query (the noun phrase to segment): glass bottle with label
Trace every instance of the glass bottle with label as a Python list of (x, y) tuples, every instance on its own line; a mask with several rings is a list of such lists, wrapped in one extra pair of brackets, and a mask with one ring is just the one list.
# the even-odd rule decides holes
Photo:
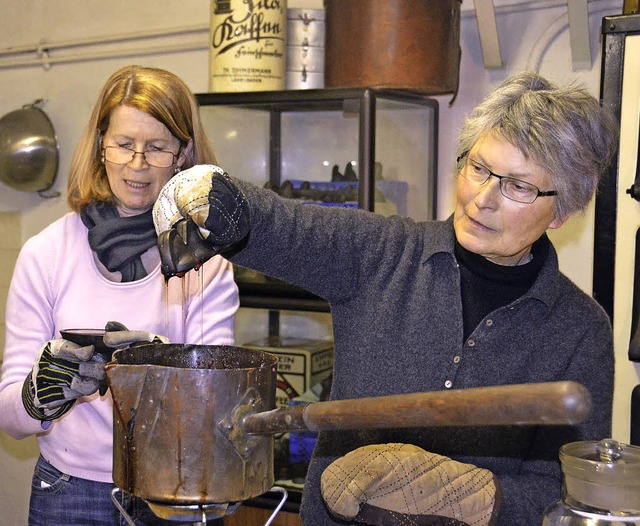
[(287, 9), (286, 0), (211, 0), (209, 92), (233, 92), (282, 90), (285, 86), (285, 75), (286, 25)]

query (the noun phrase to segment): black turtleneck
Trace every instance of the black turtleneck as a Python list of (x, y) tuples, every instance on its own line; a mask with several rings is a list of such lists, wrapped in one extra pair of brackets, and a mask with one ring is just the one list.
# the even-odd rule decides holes
[(455, 255), (459, 265), (461, 276), (461, 293), (463, 310), (464, 336), (465, 341), (477, 326), (487, 314), (500, 307), (507, 305), (527, 292), (534, 282), (547, 256), (550, 243), (546, 234), (533, 244), (531, 251), (533, 258), (526, 264), (514, 266), (505, 266), (496, 264), (477, 254), (470, 252), (461, 246), (456, 239), (455, 246)]

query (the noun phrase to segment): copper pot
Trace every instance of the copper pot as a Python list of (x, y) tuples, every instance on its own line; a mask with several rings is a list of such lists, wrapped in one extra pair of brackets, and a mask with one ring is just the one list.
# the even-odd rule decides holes
[(572, 382), (559, 382), (407, 394), (325, 402), (275, 409), (275, 395), (277, 356), (268, 353), (229, 346), (150, 344), (117, 351), (105, 370), (114, 403), (114, 481), (118, 487), (149, 502), (181, 506), (236, 503), (265, 493), (273, 486), (273, 434), (311, 430), (446, 426), (450, 425), (565, 424), (583, 421), (590, 413), (590, 396), (583, 386)]

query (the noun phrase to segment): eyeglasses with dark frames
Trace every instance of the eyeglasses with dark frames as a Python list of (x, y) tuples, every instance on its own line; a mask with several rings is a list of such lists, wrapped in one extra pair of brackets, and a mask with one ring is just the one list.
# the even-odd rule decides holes
[(153, 167), (164, 168), (172, 166), (176, 161), (178, 157), (175, 153), (165, 150), (148, 150), (139, 152), (129, 148), (117, 146), (106, 146), (101, 150), (105, 160), (113, 164), (124, 165), (132, 162), (136, 154), (142, 155), (146, 163)]
[(502, 195), (508, 199), (521, 203), (531, 204), (539, 197), (557, 196), (558, 192), (554, 190), (548, 191), (542, 191), (536, 186), (530, 183), (516, 178), (499, 175), (493, 172), (488, 168), (480, 163), (472, 159), (467, 154), (458, 158), (458, 163), (464, 159), (464, 164), (460, 170), (460, 175), (465, 179), (476, 184), (481, 185), (485, 184), (491, 176), (496, 177), (499, 181), (499, 187)]

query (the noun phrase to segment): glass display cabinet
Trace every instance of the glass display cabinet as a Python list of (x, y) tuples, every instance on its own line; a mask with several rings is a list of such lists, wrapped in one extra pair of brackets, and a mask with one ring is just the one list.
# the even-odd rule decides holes
[[(438, 118), (438, 102), (423, 95), (407, 91), (351, 88), (345, 89), (301, 90), (269, 92), (207, 93), (197, 95), (203, 124), (214, 147), (218, 164), (232, 175), (272, 189), (282, 195), (312, 205), (357, 207), (386, 215), (399, 214), (420, 221), (436, 218), (436, 193)], [(274, 309), (329, 311), (326, 302), (303, 290), (245, 269), (236, 269), (236, 279), (240, 292), (241, 306)]]

